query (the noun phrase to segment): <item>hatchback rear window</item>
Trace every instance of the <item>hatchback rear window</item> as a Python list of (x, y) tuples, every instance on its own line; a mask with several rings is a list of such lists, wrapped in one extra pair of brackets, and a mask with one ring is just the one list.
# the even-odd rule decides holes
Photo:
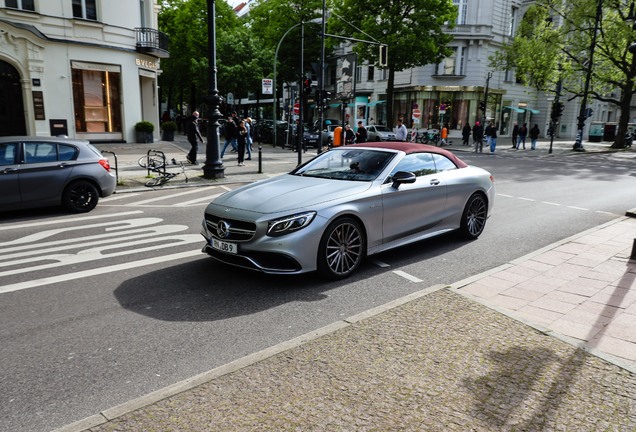
[(66, 161), (75, 159), (78, 152), (77, 148), (74, 147), (69, 145), (59, 144), (58, 145), (58, 160), (62, 161)]

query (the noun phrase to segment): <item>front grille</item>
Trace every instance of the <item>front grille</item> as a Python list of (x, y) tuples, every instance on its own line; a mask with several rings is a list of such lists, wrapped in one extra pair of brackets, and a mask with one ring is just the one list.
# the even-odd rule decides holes
[(218, 251), (209, 246), (204, 249), (211, 257), (228, 264), (261, 271), (268, 273), (281, 273), (296, 272), (302, 269), (301, 265), (293, 258), (280, 253), (266, 253), (245, 251), (240, 255), (233, 255)]
[[(205, 218), (206, 224), (212, 235), (222, 240), (233, 241), (247, 241), (253, 238), (256, 231), (256, 223), (234, 219), (222, 218), (218, 216), (206, 213)], [(218, 234), (217, 230), (218, 224), (221, 220), (227, 223), (229, 227), (227, 236), (221, 238)]]

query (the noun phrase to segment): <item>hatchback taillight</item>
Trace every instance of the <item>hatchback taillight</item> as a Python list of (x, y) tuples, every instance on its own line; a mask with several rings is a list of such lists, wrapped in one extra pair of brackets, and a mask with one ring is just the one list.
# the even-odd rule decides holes
[(111, 168), (108, 160), (106, 159), (101, 159), (100, 161), (99, 159), (99, 164), (105, 169), (109, 172), (111, 172)]

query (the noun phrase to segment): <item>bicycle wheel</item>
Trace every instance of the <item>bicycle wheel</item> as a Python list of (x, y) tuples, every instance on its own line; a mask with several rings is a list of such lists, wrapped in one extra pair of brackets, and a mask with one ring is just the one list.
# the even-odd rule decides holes
[(433, 139), (432, 139), (435, 145), (438, 146), (439, 144), (439, 139), (440, 139), (439, 135), (435, 134), (437, 135), (434, 135)]
[(161, 186), (168, 182), (173, 178), (171, 177), (157, 177), (146, 182), (144, 186), (150, 187), (157, 186)]
[(165, 160), (159, 156), (155, 155), (145, 155), (139, 159), (138, 164), (143, 168), (147, 169), (151, 169), (160, 168), (164, 166)]
[(428, 144), (429, 142), (429, 137), (427, 133), (424, 133), (421, 137), (420, 143), (421, 142), (423, 144)]

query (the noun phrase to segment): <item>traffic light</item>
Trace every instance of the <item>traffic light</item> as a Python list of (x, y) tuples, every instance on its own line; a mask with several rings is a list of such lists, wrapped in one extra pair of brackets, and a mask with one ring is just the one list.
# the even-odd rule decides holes
[(311, 88), (312, 80), (309, 78), (305, 78), (303, 81), (303, 94), (306, 95), (307, 95), (311, 94), (312, 89)]
[(332, 100), (330, 99), (331, 93), (327, 91), (323, 91), (322, 103), (323, 105), (323, 110), (326, 110), (330, 108), (329, 103)]
[(551, 116), (553, 122), (557, 122), (559, 117), (562, 116), (563, 111), (564, 107), (564, 104), (560, 102), (555, 102), (552, 107), (552, 111)]
[(382, 67), (386, 67), (388, 64), (388, 46), (384, 45), (380, 45), (379, 62), (379, 66)]
[(479, 109), (483, 112), (481, 113), (485, 113), (486, 109), (486, 103), (485, 101), (481, 101), (479, 104)]

